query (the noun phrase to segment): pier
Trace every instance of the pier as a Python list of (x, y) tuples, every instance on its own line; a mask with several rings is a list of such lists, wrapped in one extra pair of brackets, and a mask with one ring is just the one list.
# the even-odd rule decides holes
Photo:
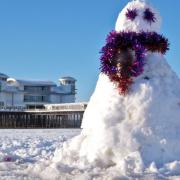
[(80, 128), (84, 112), (87, 106), (87, 103), (72, 103), (68, 104), (63, 104), (45, 105), (44, 109), (22, 109), (18, 107), (16, 108), (11, 107), (7, 108), (1, 108), (0, 111), (0, 128)]

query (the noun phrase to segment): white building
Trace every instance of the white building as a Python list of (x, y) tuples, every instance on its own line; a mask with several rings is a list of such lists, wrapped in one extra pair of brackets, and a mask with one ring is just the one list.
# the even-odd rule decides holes
[(47, 104), (69, 103), (71, 103), (75, 102), (76, 89), (75, 86), (76, 81), (74, 78), (70, 77), (64, 77), (59, 79), (60, 84), (58, 85), (55, 83), (51, 81), (39, 81), (21, 80), (10, 78), (7, 75), (0, 73), (0, 106), (7, 107), (12, 107), (16, 106), (17, 107), (19, 106), (29, 108), (40, 108)]

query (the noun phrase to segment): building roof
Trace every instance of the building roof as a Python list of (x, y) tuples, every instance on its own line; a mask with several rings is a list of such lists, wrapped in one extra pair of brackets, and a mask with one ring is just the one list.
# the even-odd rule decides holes
[(65, 80), (76, 81), (76, 79), (72, 77), (68, 76), (66, 76), (59, 79), (61, 82), (61, 80)]
[(31, 80), (15, 80), (20, 84), (32, 86), (56, 86), (56, 83), (55, 83), (51, 81), (45, 81)]
[(3, 78), (8, 78), (10, 77), (5, 74), (1, 73), (0, 72), (0, 77)]

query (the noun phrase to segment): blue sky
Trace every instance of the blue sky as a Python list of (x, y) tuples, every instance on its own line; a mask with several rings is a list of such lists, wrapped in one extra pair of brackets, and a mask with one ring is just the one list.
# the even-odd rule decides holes
[[(87, 101), (91, 95), (95, 87), (99, 72), (99, 52), (105, 41), (106, 35), (113, 29), (119, 12), (126, 4), (127, 0), (70, 0), (4, 0), (0, 0), (0, 71), (7, 74), (12, 77), (23, 79), (37, 79), (57, 81), (59, 77), (69, 75), (74, 77), (78, 80), (77, 85), (78, 92), (77, 97), (77, 101)], [(179, 8), (180, 6), (180, 0), (167, 1), (163, 0), (149, 0), (160, 12), (163, 19), (162, 33), (169, 38), (171, 45), (171, 49), (166, 55), (169, 63), (180, 77), (180, 20), (179, 22), (180, 14)]]

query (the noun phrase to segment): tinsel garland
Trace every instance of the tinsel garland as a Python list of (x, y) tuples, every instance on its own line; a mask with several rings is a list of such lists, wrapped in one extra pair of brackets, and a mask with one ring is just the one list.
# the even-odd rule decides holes
[[(110, 80), (114, 82), (118, 85), (119, 92), (122, 94), (126, 94), (128, 91), (130, 86), (133, 82), (133, 77), (136, 77), (143, 73), (144, 69), (145, 60), (145, 56), (147, 51), (156, 52), (160, 53), (165, 54), (166, 51), (169, 50), (169, 46), (168, 39), (167, 39), (161, 35), (160, 35), (155, 32), (142, 32), (138, 33), (134, 32), (121, 32), (119, 33), (115, 31), (111, 31), (113, 32), (110, 32), (106, 40), (106, 44), (102, 49), (101, 51), (102, 55), (100, 59), (101, 63), (101, 68), (100, 66), (101, 72), (102, 72), (109, 76)], [(124, 63), (126, 61), (126, 57), (123, 63), (122, 62), (116, 62), (118, 61), (117, 54), (121, 54), (121, 52), (125, 53), (128, 58), (133, 51), (134, 53), (134, 59), (131, 59), (132, 62), (127, 58), (128, 63)], [(132, 52), (128, 51), (131, 50)]]

